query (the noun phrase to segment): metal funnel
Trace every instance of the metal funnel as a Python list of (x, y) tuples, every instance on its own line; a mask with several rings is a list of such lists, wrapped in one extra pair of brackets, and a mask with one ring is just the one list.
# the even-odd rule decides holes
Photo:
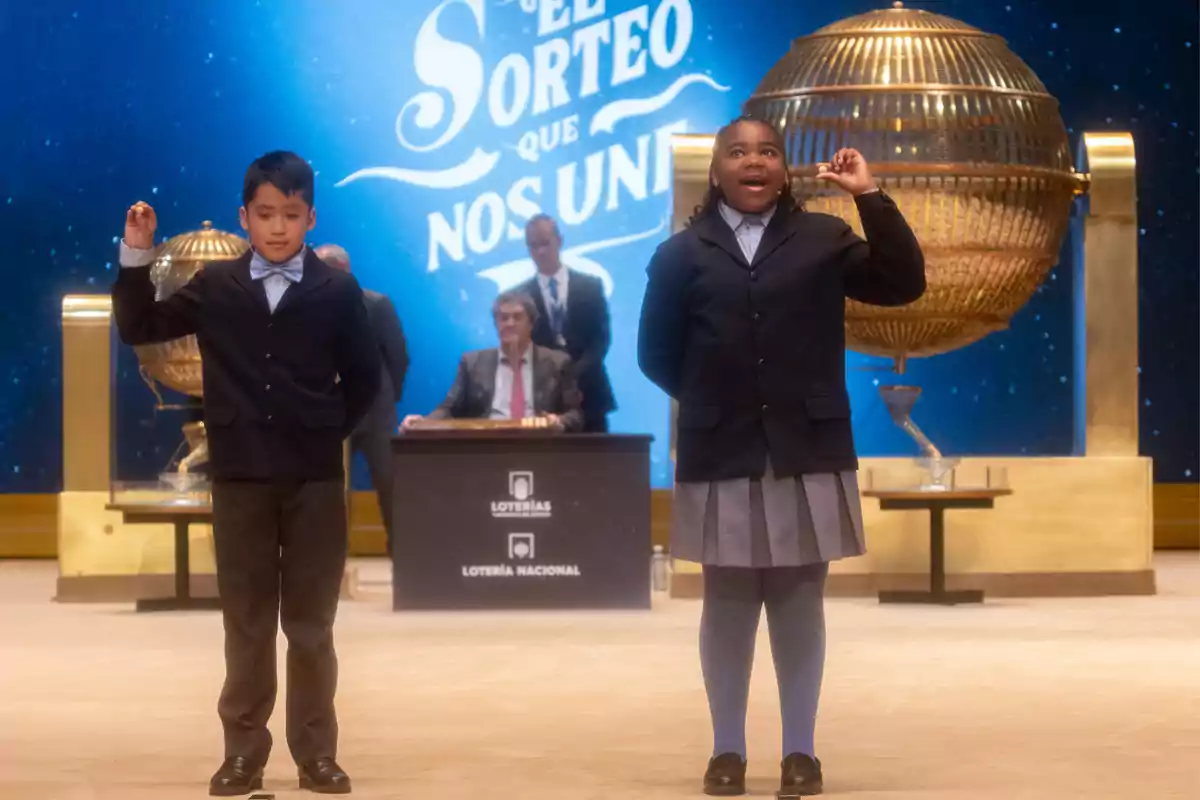
[(878, 386), (879, 393), (894, 422), (905, 431), (916, 441), (925, 457), (930, 459), (941, 460), (942, 454), (911, 419), (911, 412), (921, 393), (920, 387), (899, 385)]
[(903, 427), (904, 420), (909, 420), (911, 412), (921, 393), (920, 387), (910, 386), (881, 386), (879, 388), (879, 393), (894, 422)]

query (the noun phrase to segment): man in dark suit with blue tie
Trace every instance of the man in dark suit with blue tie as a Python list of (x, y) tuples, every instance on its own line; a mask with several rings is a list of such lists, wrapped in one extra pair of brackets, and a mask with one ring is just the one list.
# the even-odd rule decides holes
[[(364, 288), (363, 293), (369, 320), (379, 346), (383, 364), (380, 387), (373, 404), (350, 436), (351, 451), (363, 453), (377, 496), (387, 539), (387, 550), (390, 556), (393, 537), (392, 477), (390, 442), (399, 425), (396, 407), (401, 398), (409, 360), (402, 325), (392, 301), (385, 295)], [(347, 273), (351, 271), (350, 257), (344, 248), (330, 243), (316, 248), (315, 254), (328, 264)]]
[(533, 341), (537, 346), (563, 351), (570, 357), (582, 396), (583, 432), (603, 433), (608, 431), (607, 415), (617, 407), (604, 363), (611, 341), (610, 315), (603, 284), (597, 277), (564, 267), (559, 257), (563, 241), (555, 219), (539, 213), (530, 219), (525, 229), (527, 249), (537, 269), (537, 274), (517, 289), (533, 298), (539, 314), (533, 331)]

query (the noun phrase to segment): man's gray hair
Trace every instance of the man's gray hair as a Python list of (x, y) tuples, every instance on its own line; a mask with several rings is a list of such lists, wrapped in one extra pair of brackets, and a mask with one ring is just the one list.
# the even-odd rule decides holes
[(539, 315), (536, 304), (532, 297), (526, 292), (518, 290), (508, 290), (497, 296), (493, 303), (492, 308), (493, 318), (499, 313), (501, 307), (505, 305), (520, 305), (526, 313), (531, 323), (536, 323)]
[(346, 250), (341, 246), (334, 244), (325, 244), (316, 248), (314, 252), (322, 261), (335, 268), (350, 271), (350, 257)]

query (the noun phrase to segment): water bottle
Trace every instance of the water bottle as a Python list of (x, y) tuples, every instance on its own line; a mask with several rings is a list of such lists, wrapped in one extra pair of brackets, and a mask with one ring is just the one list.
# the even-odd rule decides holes
[(651, 566), (651, 581), (653, 592), (665, 592), (669, 589), (670, 567), (669, 558), (661, 545), (654, 545)]

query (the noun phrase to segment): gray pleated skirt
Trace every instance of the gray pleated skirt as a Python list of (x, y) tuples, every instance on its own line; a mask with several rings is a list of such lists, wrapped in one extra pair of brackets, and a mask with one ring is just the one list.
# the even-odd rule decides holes
[(798, 477), (776, 478), (769, 462), (762, 480), (745, 478), (711, 482), (677, 482), (674, 491), (671, 556), (706, 565), (759, 568), (799, 566), (861, 555), (866, 552), (856, 471), (802, 475)]

